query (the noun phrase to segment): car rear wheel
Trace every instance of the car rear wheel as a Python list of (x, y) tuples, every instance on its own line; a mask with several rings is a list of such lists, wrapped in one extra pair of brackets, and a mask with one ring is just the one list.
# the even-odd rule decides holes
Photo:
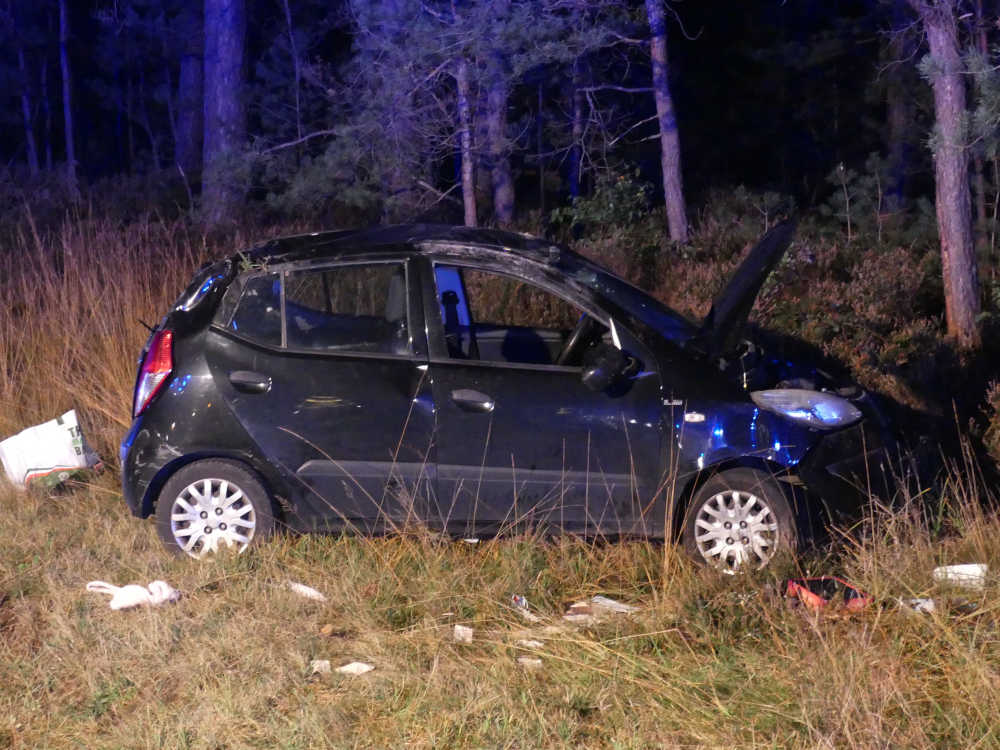
[(213, 459), (194, 462), (180, 469), (164, 485), (157, 503), (157, 529), (162, 542), (172, 551), (200, 559), (211, 556), (223, 549), (229, 549), (241, 553), (249, 546), (263, 540), (273, 532), (274, 521), (270, 497), (260, 481), (246, 468), (237, 462)]
[(697, 490), (688, 508), (682, 539), (685, 549), (696, 561), (710, 565), (728, 573), (763, 568), (781, 551), (794, 552), (799, 545), (799, 529), (789, 501), (777, 482), (766, 473), (752, 469), (740, 468), (717, 473)]

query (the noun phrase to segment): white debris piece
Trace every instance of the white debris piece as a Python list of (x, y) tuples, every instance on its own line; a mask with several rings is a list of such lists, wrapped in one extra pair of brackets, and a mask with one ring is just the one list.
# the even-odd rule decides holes
[(527, 599), (522, 595), (515, 594), (511, 596), (511, 603), (516, 612), (527, 622), (536, 623), (542, 619), (530, 611)]
[(626, 614), (637, 612), (639, 608), (635, 606), (622, 603), (608, 597), (596, 595), (590, 599), (591, 604), (599, 608), (605, 609), (615, 613)]
[(474, 634), (474, 629), (470, 627), (458, 624), (455, 624), (453, 631), (453, 637), (456, 642), (467, 643), (472, 643)]
[(331, 671), (331, 664), (329, 660), (325, 660), (315, 659), (310, 662), (310, 674), (329, 674)]
[(908, 599), (900, 599), (900, 604), (905, 607), (916, 612), (924, 614), (929, 614), (934, 612), (936, 608), (934, 600), (929, 598), (910, 598)]
[(985, 584), (985, 578), (988, 571), (988, 564), (959, 564), (938, 567), (934, 569), (932, 574), (934, 579), (939, 582), (948, 583), (963, 587), (981, 589)]
[(523, 639), (515, 641), (515, 645), (522, 648), (531, 649), (536, 649), (544, 647), (544, 643), (540, 641), (531, 639)]
[(29, 428), (0, 442), (0, 466), (14, 485), (21, 488), (31, 486), (53, 487), (86, 470), (98, 467), (100, 459), (88, 446), (82, 434), (75, 410), (70, 410), (57, 418)]
[(179, 592), (163, 580), (152, 581), (147, 588), (137, 584), (131, 584), (120, 587), (101, 581), (91, 581), (86, 586), (87, 591), (112, 595), (109, 605), (112, 610), (119, 610), (132, 608), (140, 606), (158, 606), (164, 603), (178, 600), (181, 596)]
[(362, 662), (352, 662), (337, 668), (338, 673), (354, 675), (361, 675), (376, 669), (373, 665)]
[(518, 664), (527, 669), (540, 669), (543, 665), (542, 660), (536, 657), (524, 656), (517, 657)]
[(588, 600), (580, 601), (571, 604), (563, 616), (564, 620), (580, 625), (592, 624), (605, 617), (616, 614), (627, 614), (637, 612), (638, 608), (603, 596), (597, 595)]
[(595, 623), (597, 619), (596, 615), (590, 606), (587, 602), (577, 602), (569, 606), (567, 611), (563, 616), (564, 621), (582, 625)]
[(304, 584), (288, 580), (287, 585), (288, 589), (304, 597), (315, 601), (326, 602), (327, 598), (324, 594), (313, 588)]

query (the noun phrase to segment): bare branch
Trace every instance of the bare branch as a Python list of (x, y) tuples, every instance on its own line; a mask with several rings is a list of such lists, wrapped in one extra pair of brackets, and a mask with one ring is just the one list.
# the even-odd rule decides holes
[(701, 36), (704, 31), (704, 27), (698, 31), (696, 35), (693, 36), (689, 35), (680, 16), (674, 8), (669, 3), (665, 3), (665, 8), (674, 18), (678, 24), (684, 37), (689, 41), (695, 41)]
[(462, 205), (462, 202), (449, 194), (459, 187), (461, 183), (456, 183), (445, 192), (441, 192), (423, 180), (419, 180), (415, 183), (420, 187), (421, 187), (437, 196), (437, 199), (430, 205), (434, 205), (446, 199), (458, 205)]
[(604, 84), (587, 87), (583, 87), (579, 90), (586, 92), (595, 92), (607, 90), (611, 90), (626, 93), (648, 93), (653, 91), (653, 87), (627, 87), (616, 85)]
[(336, 129), (324, 129), (307, 134), (299, 138), (267, 148), (261, 151), (260, 154), (269, 154), (299, 145), (310, 140), (320, 137), (334, 135), (338, 134)]
[[(658, 115), (653, 115), (634, 124), (618, 135), (609, 141), (609, 146), (613, 146), (626, 136), (629, 132), (650, 122), (654, 122), (658, 119)], [(639, 142), (641, 142), (659, 137), (659, 132), (651, 136), (640, 140)]]

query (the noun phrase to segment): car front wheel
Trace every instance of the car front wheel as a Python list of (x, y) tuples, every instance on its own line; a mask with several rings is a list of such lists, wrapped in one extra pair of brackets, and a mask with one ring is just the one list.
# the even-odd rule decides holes
[(172, 552), (183, 553), (195, 558), (206, 558), (225, 548), (240, 552), (270, 535), (275, 527), (270, 497), (261, 483), (248, 469), (233, 461), (211, 459), (194, 462), (178, 470), (164, 485), (157, 503), (157, 530), (162, 541)]
[(682, 540), (686, 551), (696, 560), (728, 573), (764, 568), (779, 551), (795, 552), (799, 543), (799, 531), (794, 514), (785, 493), (770, 475), (753, 469), (740, 468), (717, 473), (697, 490), (687, 510)]

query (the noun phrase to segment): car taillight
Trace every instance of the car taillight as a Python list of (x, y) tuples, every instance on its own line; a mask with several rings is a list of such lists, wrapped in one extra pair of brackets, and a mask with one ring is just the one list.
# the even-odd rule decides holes
[(140, 368), (136, 389), (134, 404), (134, 417), (138, 417), (148, 406), (168, 378), (173, 368), (172, 355), (172, 347), (173, 331), (163, 329), (158, 331), (153, 335), (150, 345)]

